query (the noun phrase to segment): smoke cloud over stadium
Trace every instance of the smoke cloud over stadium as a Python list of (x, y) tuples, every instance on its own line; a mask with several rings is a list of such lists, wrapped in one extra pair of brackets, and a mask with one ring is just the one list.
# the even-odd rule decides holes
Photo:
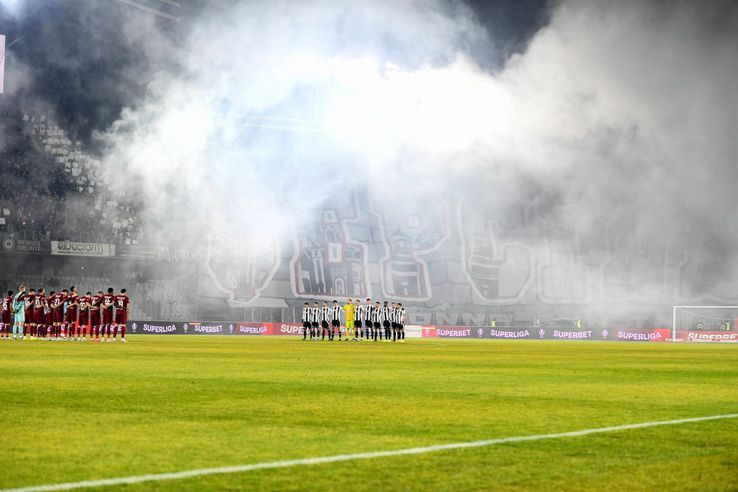
[[(566, 0), (549, 4), (544, 25), (514, 48), (499, 44), (477, 6), (446, 0), (399, 2), (377, 0), (369, 2), (214, 2), (178, 24), (129, 12), (111, 22), (99, 6), (88, 6), (82, 21), (100, 25), (125, 20), (116, 40), (136, 59), (122, 67), (122, 84), (101, 80), (100, 85), (116, 94), (123, 111), (105, 115), (91, 129), (91, 143), (113, 184), (141, 201), (148, 225), (165, 241), (187, 241), (210, 234), (229, 234), (255, 250), (293, 239), (298, 232), (310, 226), (326, 204), (350, 205), (352, 190), (364, 195), (385, 216), (401, 210), (421, 211), (443, 201), (448, 230), (463, 230), (468, 213), (478, 217), (475, 228), (493, 228), (513, 218), (525, 226), (508, 230), (508, 243), (526, 242), (535, 271), (563, 270), (571, 283), (581, 280), (574, 256), (596, 270), (623, 268), (622, 277), (628, 277), (641, 259), (658, 252), (657, 277), (674, 270), (688, 272), (677, 287), (685, 297), (716, 292), (734, 298), (736, 221), (732, 217), (738, 156), (738, 101), (733, 90), (738, 76), (738, 10), (729, 2), (598, 2)], [(80, 45), (79, 50), (103, 49), (94, 41)], [(671, 299), (676, 292), (655, 292), (654, 298)], [(584, 281), (581, 289), (600, 289)]]

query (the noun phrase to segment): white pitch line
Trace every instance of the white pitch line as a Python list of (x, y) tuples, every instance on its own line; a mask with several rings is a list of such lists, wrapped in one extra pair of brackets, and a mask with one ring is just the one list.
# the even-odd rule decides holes
[(153, 481), (175, 480), (210, 475), (239, 473), (257, 470), (324, 464), (345, 461), (420, 454), (449, 450), (490, 446), (500, 444), (582, 436), (593, 434), (661, 426), (725, 419), (738, 418), (738, 413), (708, 416), (613, 426), (558, 433), (520, 436), (410, 448), (394, 450), (337, 455), (320, 457), (268, 462), (234, 466), (188, 470), (177, 472), (154, 474), (54, 484), (41, 485), (12, 489), (4, 489), (0, 492), (36, 492), (57, 491), (122, 485)]

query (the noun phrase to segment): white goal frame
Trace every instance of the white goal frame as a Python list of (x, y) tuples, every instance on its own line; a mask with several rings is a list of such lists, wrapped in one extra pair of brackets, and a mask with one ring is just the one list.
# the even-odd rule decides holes
[(672, 342), (676, 341), (676, 319), (677, 309), (730, 309), (734, 309), (738, 310), (738, 306), (730, 305), (697, 305), (699, 306), (691, 305), (673, 305), (672, 326)]

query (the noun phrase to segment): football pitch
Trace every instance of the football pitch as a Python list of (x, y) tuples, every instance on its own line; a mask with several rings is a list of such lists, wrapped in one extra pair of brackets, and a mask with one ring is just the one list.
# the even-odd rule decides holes
[[(105, 483), (98, 490), (359, 490), (517, 490), (528, 489), (603, 490), (738, 490), (738, 417), (559, 436), (547, 435), (626, 425), (738, 413), (738, 346), (723, 344), (686, 344), (415, 339), (403, 343), (306, 342), (290, 337), (169, 336), (132, 336), (127, 344), (0, 341), (0, 489), (7, 489), (138, 476), (133, 484)], [(236, 469), (165, 480), (138, 481), (142, 475), (396, 450), (520, 436), (538, 436), (529, 440), (493, 441), (483, 446), (422, 450), (416, 454), (341, 458), (337, 461), (283, 463), (277, 468)]]

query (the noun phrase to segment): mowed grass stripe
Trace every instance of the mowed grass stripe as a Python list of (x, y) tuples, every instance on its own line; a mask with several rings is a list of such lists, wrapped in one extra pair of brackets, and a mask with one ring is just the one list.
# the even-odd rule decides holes
[[(720, 345), (588, 342), (411, 340), (404, 344), (304, 343), (293, 338), (194, 336), (133, 336), (127, 346), (44, 342), (0, 342), (0, 447), (4, 454), (4, 466), (0, 468), (0, 488), (20, 487), (28, 484), (70, 482), (120, 476), (154, 474), (193, 468), (215, 468), (234, 463), (265, 463), (296, 456), (324, 456), (421, 447), (430, 443), (446, 444), (479, 440), (479, 436), (513, 436), (546, 434), (640, 422), (734, 413), (738, 402), (738, 346)], [(659, 439), (684, 436), (668, 445), (678, 447), (680, 461), (703, 455), (709, 442), (737, 443), (738, 427), (729, 421), (660, 429)], [(657, 431), (598, 436), (608, 444), (597, 455), (615, 468), (629, 462), (607, 448), (623, 439), (636, 443)], [(669, 447), (646, 443), (640, 449), (643, 463), (676, 459)], [(403, 484), (432, 483), (439, 490), (442, 477), (432, 468), (412, 469)], [(317, 479), (304, 468), (290, 470), (296, 481), (309, 476), (316, 489), (331, 489), (342, 482), (339, 474)], [(283, 490), (285, 483), (259, 478), (258, 489)], [(556, 471), (558, 450), (544, 466), (535, 465), (542, 474)], [(712, 449), (719, 462), (736, 462), (723, 447)], [(488, 488), (499, 482), (492, 475), (482, 475), (476, 487)], [(219, 480), (214, 488), (227, 488), (245, 474)], [(423, 457), (423, 463), (439, 461), (444, 452)], [(709, 476), (694, 471), (694, 479), (702, 486)], [(375, 473), (368, 461), (351, 465)], [(688, 429), (705, 429), (705, 437)], [(522, 467), (531, 458), (521, 457)], [(263, 474), (251, 473), (254, 481)]]
[(243, 473), (258, 470), (327, 464), (338, 462), (422, 454), (461, 449), (483, 447), (501, 444), (587, 436), (593, 434), (613, 432), (708, 421), (738, 418), (738, 413), (733, 414), (717, 415), (652, 422), (648, 422), (541, 435), (517, 436), (467, 442), (436, 445), (403, 449), (308, 458), (212, 468), (187, 470), (176, 472), (112, 478), (108, 479), (33, 486), (11, 489), (5, 489), (0, 492), (44, 492), (136, 484), (146, 482), (176, 480), (212, 475)]

